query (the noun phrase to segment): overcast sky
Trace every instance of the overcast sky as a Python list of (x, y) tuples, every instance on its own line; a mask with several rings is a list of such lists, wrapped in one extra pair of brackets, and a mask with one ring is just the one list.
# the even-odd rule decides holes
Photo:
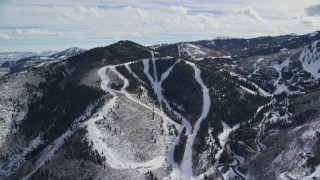
[(252, 37), (293, 33), (300, 34), (309, 33), (316, 30), (320, 30), (320, 0), (193, 0), (126, 0), (122, 1), (114, 0), (0, 0), (0, 51), (30, 51), (61, 50), (75, 46), (87, 49), (94, 47), (107, 45), (123, 39), (128, 39), (146, 45), (205, 39), (212, 39), (219, 36), (248, 38)]

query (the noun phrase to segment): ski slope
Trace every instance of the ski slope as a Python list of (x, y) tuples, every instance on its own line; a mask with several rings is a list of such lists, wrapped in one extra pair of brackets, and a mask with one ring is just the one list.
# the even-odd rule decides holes
[[(116, 66), (107, 66), (99, 69), (98, 73), (102, 81), (101, 84), (101, 88), (114, 96), (109, 102), (105, 104), (101, 111), (96, 118), (90, 119), (86, 124), (88, 132), (88, 139), (93, 141), (93, 148), (106, 155), (106, 162), (111, 168), (118, 169), (137, 169), (142, 172), (145, 172), (149, 170), (154, 170), (162, 167), (166, 160), (174, 167), (178, 168), (176, 164), (173, 159), (173, 152), (175, 145), (179, 139), (175, 138), (172, 145), (168, 149), (168, 155), (161, 155), (149, 161), (143, 162), (137, 162), (123, 161), (123, 158), (119, 157), (116, 150), (109, 148), (107, 144), (103, 140), (104, 136), (100, 129), (97, 127), (96, 122), (102, 119), (104, 114), (107, 116), (110, 111), (114, 108), (117, 103), (118, 95), (123, 94), (129, 100), (140, 105), (145, 108), (155, 112), (158, 115), (162, 117), (165, 123), (169, 123), (174, 125), (181, 131), (182, 129), (179, 124), (173, 121), (164, 114), (161, 110), (147, 105), (135, 98), (129, 93), (125, 90), (129, 85), (129, 81), (120, 73), (116, 70)], [(119, 78), (123, 80), (124, 84), (120, 91), (113, 90), (108, 86), (110, 83), (110, 79), (106, 73), (107, 70), (114, 72)], [(161, 84), (164, 79), (170, 74), (170, 70), (166, 71), (162, 77), (160, 82), (157, 82), (152, 79), (150, 75), (149, 76), (153, 85), (159, 83)], [(141, 81), (132, 71), (129, 65), (132, 63), (123, 64), (117, 65), (118, 66), (124, 65), (132, 75), (140, 81)], [(145, 65), (144, 69), (148, 72), (149, 64), (147, 60), (142, 60)], [(172, 174), (172, 177), (179, 177), (179, 173), (177, 172)], [(162, 90), (160, 88), (157, 93), (161, 96), (160, 94)], [(154, 56), (152, 56), (154, 62), (155, 61)]]
[(196, 122), (193, 129), (192, 134), (190, 134), (189, 133), (185, 151), (181, 165), (181, 170), (183, 174), (183, 178), (189, 179), (193, 176), (192, 171), (193, 173), (192, 164), (192, 155), (193, 151), (192, 147), (194, 143), (195, 138), (200, 128), (201, 123), (206, 117), (208, 115), (211, 103), (209, 94), (209, 90), (203, 82), (200, 75), (201, 73), (200, 69), (193, 63), (189, 62), (186, 63), (191, 66), (194, 70), (195, 72), (195, 76), (196, 80), (200, 85), (202, 89), (203, 97), (203, 103), (201, 115), (197, 121)]
[(316, 78), (320, 78), (320, 70), (319, 72), (320, 66), (320, 51), (318, 47), (316, 46), (320, 46), (317, 44), (320, 43), (320, 41), (316, 41), (312, 43), (311, 48), (306, 48), (301, 54), (299, 60), (301, 61), (304, 70), (310, 73)]
[[(172, 178), (183, 179), (193, 179), (192, 158), (193, 151), (192, 146), (199, 130), (201, 122), (205, 119), (209, 112), (211, 103), (210, 101), (209, 90), (206, 86), (201, 78), (201, 70), (193, 63), (187, 61), (187, 65), (192, 67), (194, 71), (194, 75), (195, 79), (201, 88), (203, 95), (203, 105), (201, 115), (198, 119), (193, 128), (188, 119), (172, 108), (163, 94), (162, 84), (166, 78), (170, 75), (175, 65), (182, 60), (177, 61), (158, 77), (156, 62), (160, 60), (154, 57), (154, 53), (151, 51), (151, 60), (153, 65), (154, 75), (149, 74), (150, 64), (148, 59), (141, 60), (143, 63), (143, 70), (150, 82), (159, 102), (163, 102), (167, 109), (173, 112), (176, 116), (182, 120), (180, 124), (173, 121), (164, 114), (162, 105), (164, 104), (160, 103), (159, 109), (151, 107), (137, 99), (129, 93), (126, 90), (129, 85), (129, 81), (122, 74), (117, 71), (116, 67), (124, 65), (131, 75), (139, 81), (142, 82), (136, 74), (135, 75), (130, 67), (130, 63), (108, 66), (99, 69), (98, 73), (101, 79), (101, 88), (114, 96), (108, 103), (106, 103), (97, 117), (91, 119), (86, 123), (88, 131), (88, 138), (93, 141), (93, 148), (106, 155), (106, 161), (109, 166), (115, 169), (123, 169), (134, 168), (139, 169), (143, 168), (154, 169), (160, 168), (165, 162), (165, 160), (174, 168), (168, 179)], [(118, 93), (125, 95), (126, 98), (146, 108), (154, 111), (158, 115), (162, 117), (168, 123), (175, 125), (178, 131), (178, 135), (168, 144), (166, 156), (159, 156), (152, 160), (145, 162), (125, 162), (118, 156), (117, 152), (110, 148), (102, 141), (103, 136), (95, 122), (104, 117), (102, 115), (107, 115), (116, 104)], [(176, 145), (179, 141), (183, 128), (186, 128), (186, 134), (188, 138), (184, 154), (181, 165), (177, 164), (174, 160), (174, 150)], [(110, 79), (105, 71), (109, 70), (116, 74), (124, 83), (124, 84), (120, 91), (115, 91), (108, 86), (110, 83)]]

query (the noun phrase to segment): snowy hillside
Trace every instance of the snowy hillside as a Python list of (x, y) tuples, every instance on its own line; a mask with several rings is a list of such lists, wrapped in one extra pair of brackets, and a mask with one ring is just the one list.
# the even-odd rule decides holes
[(304, 70), (305, 70), (310, 73), (316, 78), (320, 78), (320, 41), (316, 41), (312, 43), (312, 44), (302, 51), (302, 52), (299, 59), (302, 63)]
[(85, 52), (85, 50), (77, 47), (73, 47), (69, 48), (65, 50), (55, 54), (49, 56), (52, 58), (57, 59), (66, 59), (68, 58), (79, 54)]
[(60, 52), (48, 51), (43, 52), (32, 56), (23, 58), (15, 61), (7, 61), (2, 64), (2, 67), (7, 68), (9, 68), (11, 72), (15, 72), (29, 69), (33, 67), (39, 67), (52, 64), (52, 63), (56, 63), (79, 54), (85, 52), (85, 50), (76, 47), (72, 47)]
[(14, 61), (24, 58), (38, 55), (37, 53), (31, 52), (1, 52), (0, 55), (0, 65), (5, 62), (8, 61)]
[(184, 55), (189, 56), (194, 59), (197, 57), (206, 56), (206, 53), (201, 50), (198, 46), (191, 44), (187, 43), (189, 44), (181, 44), (179, 48), (180, 48), (180, 52), (179, 53), (180, 55)]
[(50, 56), (58, 52), (54, 51), (44, 51), (39, 53), (33, 52), (21, 51), (23, 52), (0, 52), (0, 66), (3, 63), (7, 61), (14, 61), (25, 58), (35, 56)]
[(75, 47), (49, 56), (38, 56), (21, 59), (15, 63), (6, 63), (12, 73), (0, 76), (0, 147), (0, 179), (79, 179), (163, 179), (173, 180), (188, 179), (310, 179), (319, 177), (320, 153), (320, 99), (320, 83), (317, 79), (319, 56), (319, 33), (313, 33), (302, 36), (292, 35), (246, 39), (234, 39), (226, 38), (153, 46), (149, 48), (130, 41), (120, 41), (109, 46), (95, 48), (85, 51)]

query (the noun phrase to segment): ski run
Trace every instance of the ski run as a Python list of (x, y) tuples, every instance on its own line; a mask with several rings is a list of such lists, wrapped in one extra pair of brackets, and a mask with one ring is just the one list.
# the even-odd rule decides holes
[[(86, 128), (88, 132), (87, 136), (89, 141), (92, 142), (93, 148), (106, 158), (106, 162), (110, 168), (123, 170), (128, 169), (135, 169), (143, 173), (160, 168), (166, 163), (172, 166), (172, 173), (164, 179), (202, 179), (206, 172), (219, 171), (219, 167), (224, 166), (232, 167), (227, 173), (220, 176), (228, 177), (228, 174), (239, 174), (236, 169), (239, 164), (243, 162), (242, 157), (233, 156), (234, 160), (232, 164), (216, 164), (205, 172), (197, 176), (194, 177), (192, 165), (193, 164), (192, 157), (193, 151), (192, 147), (199, 131), (201, 123), (207, 116), (210, 110), (211, 102), (208, 88), (203, 81), (201, 77), (201, 70), (193, 62), (185, 61), (187, 65), (191, 67), (194, 71), (194, 78), (201, 88), (203, 101), (201, 114), (193, 126), (189, 123), (192, 122), (178, 112), (173, 109), (163, 94), (162, 84), (166, 78), (170, 75), (174, 67), (183, 60), (179, 59), (170, 67), (158, 77), (156, 62), (162, 60), (154, 57), (154, 53), (151, 51), (151, 57), (152, 67), (149, 59), (144, 59), (137, 61), (122, 64), (105, 66), (99, 69), (98, 74), (101, 80), (100, 88), (112, 96), (96, 114), (89, 116), (92, 107), (89, 107), (85, 115), (76, 120), (74, 126)], [(129, 160), (119, 154), (118, 149), (114, 149), (104, 140), (109, 138), (98, 125), (97, 121), (103, 121), (111, 115), (120, 100), (123, 96), (128, 101), (142, 107), (149, 111), (151, 111), (163, 120), (162, 125), (165, 129), (165, 131), (169, 131), (167, 124), (174, 125), (177, 129), (178, 134), (174, 136), (165, 135), (165, 143), (162, 147), (166, 147), (162, 154), (160, 153), (155, 157), (146, 161), (137, 161)], [(150, 82), (157, 99), (159, 103), (159, 107), (153, 106), (135, 97), (126, 90), (130, 85), (128, 79), (117, 70), (116, 66), (124, 66), (132, 76), (142, 84), (147, 84), (136, 75), (132, 70), (130, 65), (137, 62), (142, 62), (143, 66), (143, 71)], [(35, 171), (43, 166), (45, 161), (51, 159), (54, 154), (54, 150), (59, 148), (63, 143), (65, 138), (72, 134), (75, 130), (69, 130), (53, 142), (51, 150), (47, 148), (42, 152), (42, 157), (36, 163), (36, 169), (24, 178), (26, 179), (32, 175)], [(222, 147), (214, 157), (219, 160), (221, 154), (228, 146), (227, 142), (230, 132), (238, 128), (239, 124), (232, 127), (223, 122), (223, 131), (218, 137)], [(186, 128), (186, 132), (187, 140), (182, 160), (180, 166), (174, 159), (174, 151), (177, 144), (178, 144), (184, 128)], [(110, 88), (112, 81), (107, 72), (111, 72), (123, 81), (123, 85), (119, 91)], [(264, 126), (262, 121), (260, 125), (260, 131), (255, 143), (259, 146), (259, 151), (267, 149), (259, 140)], [(181, 124), (176, 122), (171, 119), (164, 113), (164, 109), (171, 111), (177, 118), (181, 119)], [(149, 73), (149, 68), (153, 68), (153, 74)], [(261, 106), (257, 111), (257, 114), (262, 108)]]
[[(159, 102), (165, 102), (159, 104), (159, 108), (152, 107), (134, 97), (125, 90), (129, 87), (129, 80), (124, 77), (116, 68), (118, 66), (124, 66), (133, 77), (137, 79), (139, 82), (144, 83), (132, 70), (130, 66), (133, 62), (116, 65), (107, 66), (99, 69), (98, 73), (101, 79), (101, 88), (105, 91), (111, 94), (114, 97), (107, 102), (99, 113), (97, 117), (91, 119), (84, 124), (88, 131), (88, 137), (93, 143), (93, 148), (97, 150), (100, 153), (106, 156), (106, 162), (111, 168), (118, 169), (137, 169), (141, 172), (145, 172), (149, 170), (154, 170), (163, 166), (166, 160), (173, 168), (173, 170), (167, 179), (202, 179), (205, 173), (198, 176), (193, 176), (192, 161), (192, 157), (193, 151), (192, 146), (199, 130), (201, 123), (206, 117), (208, 115), (211, 104), (209, 93), (209, 90), (201, 78), (201, 70), (193, 63), (186, 61), (187, 65), (191, 66), (194, 71), (194, 75), (195, 79), (202, 89), (203, 101), (201, 116), (197, 120), (193, 128), (189, 120), (181, 114), (173, 109), (163, 94), (162, 84), (164, 81), (170, 74), (176, 64), (181, 62), (182, 60), (178, 60), (162, 74), (158, 78), (156, 63), (159, 59), (154, 57), (154, 53), (151, 51), (151, 59), (153, 71), (153, 75), (149, 73), (150, 66), (149, 59), (143, 59), (143, 70), (148, 79), (149, 80)], [(138, 162), (126, 161), (117, 154), (117, 150), (111, 148), (102, 140), (104, 137), (100, 129), (97, 127), (96, 122), (102, 119), (108, 115), (116, 105), (119, 94), (123, 94), (129, 100), (142, 106), (147, 109), (152, 110), (159, 116), (163, 118), (164, 122), (168, 122), (176, 127), (178, 131), (178, 135), (173, 140), (166, 136), (168, 144), (167, 150), (165, 155), (160, 155), (151, 160), (144, 162)], [(179, 143), (180, 137), (184, 128), (186, 128), (187, 141), (182, 161), (180, 165), (174, 160), (174, 152), (175, 146)], [(216, 154), (215, 158), (219, 159), (227, 141), (230, 132), (238, 128), (239, 124), (231, 128), (227, 124), (223, 123), (223, 131), (219, 136), (219, 141), (223, 144), (223, 148)], [(111, 81), (107, 74), (107, 70), (111, 71), (119, 77), (124, 83), (120, 91), (113, 90), (109, 86)], [(176, 123), (165, 114), (163, 110), (165, 107), (181, 120), (181, 124)], [(236, 167), (239, 163), (239, 158), (235, 158), (237, 162), (234, 166)], [(236, 168), (232, 168), (233, 173), (237, 174)], [(215, 167), (220, 166), (217, 163)]]
[[(203, 97), (203, 106), (201, 115), (198, 119), (193, 128), (191, 125), (189, 120), (173, 109), (164, 97), (162, 93), (162, 82), (168, 77), (172, 71), (174, 66), (182, 60), (178, 60), (159, 77), (157, 72), (156, 63), (159, 59), (154, 57), (153, 51), (151, 58), (154, 74), (149, 74), (149, 70), (150, 66), (149, 59), (145, 59), (141, 60), (144, 66), (144, 72), (150, 82), (159, 102), (164, 102), (165, 107), (173, 112), (176, 116), (182, 120), (182, 124), (179, 124), (170, 119), (163, 111), (163, 104), (160, 103), (159, 109), (150, 106), (140, 101), (125, 90), (129, 87), (129, 80), (124, 77), (116, 68), (118, 66), (124, 66), (139, 82), (144, 83), (137, 75), (133, 73), (130, 66), (133, 62), (123, 64), (108, 66), (99, 69), (98, 73), (101, 80), (101, 88), (113, 96), (104, 106), (95, 118), (89, 120), (82, 125), (88, 129), (88, 139), (93, 142), (93, 148), (99, 152), (106, 156), (106, 162), (111, 168), (118, 169), (138, 169), (142, 172), (159, 168), (167, 161), (173, 168), (173, 170), (168, 179), (172, 178), (179, 179), (192, 179), (197, 177), (193, 177), (192, 162), (192, 146), (201, 124), (202, 120), (205, 119), (209, 111), (211, 103), (208, 89), (200, 77), (201, 71), (196, 65), (187, 61), (187, 65), (191, 66), (194, 70), (194, 75), (195, 79), (202, 88)], [(119, 93), (124, 95), (129, 100), (155, 112), (159, 116), (163, 118), (164, 122), (168, 122), (176, 127), (178, 131), (178, 135), (169, 143), (165, 156), (161, 155), (149, 161), (143, 162), (132, 162), (123, 160), (117, 153), (117, 151), (109, 147), (103, 140), (103, 135), (95, 123), (98, 121), (109, 115), (107, 114), (116, 106)], [(183, 128), (186, 128), (187, 142), (181, 165), (177, 164), (174, 159), (174, 149), (180, 138)], [(119, 77), (124, 83), (120, 91), (113, 90), (109, 86), (111, 82), (107, 74), (107, 70), (111, 71)]]

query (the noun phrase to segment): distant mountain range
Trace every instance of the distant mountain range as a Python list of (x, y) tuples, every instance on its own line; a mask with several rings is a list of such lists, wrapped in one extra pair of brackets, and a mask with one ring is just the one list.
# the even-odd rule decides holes
[(45, 51), (40, 53), (25, 51), (22, 51), (18, 52), (0, 52), (0, 64), (1, 64), (7, 61), (15, 61), (20, 59), (29, 57), (34, 56), (50, 56), (56, 53), (59, 53), (56, 51)]
[(2, 63), (2, 67), (5, 68), (9, 68), (11, 73), (12, 72), (16, 72), (21, 70), (25, 70), (36, 66), (41, 66), (52, 63), (67, 59), (68, 58), (79, 54), (85, 52), (85, 50), (77, 47), (72, 47), (60, 52), (52, 51), (45, 51), (41, 53), (25, 52), (14, 52), (2, 53), (2, 57), (0, 54), (0, 62), (3, 61)]

